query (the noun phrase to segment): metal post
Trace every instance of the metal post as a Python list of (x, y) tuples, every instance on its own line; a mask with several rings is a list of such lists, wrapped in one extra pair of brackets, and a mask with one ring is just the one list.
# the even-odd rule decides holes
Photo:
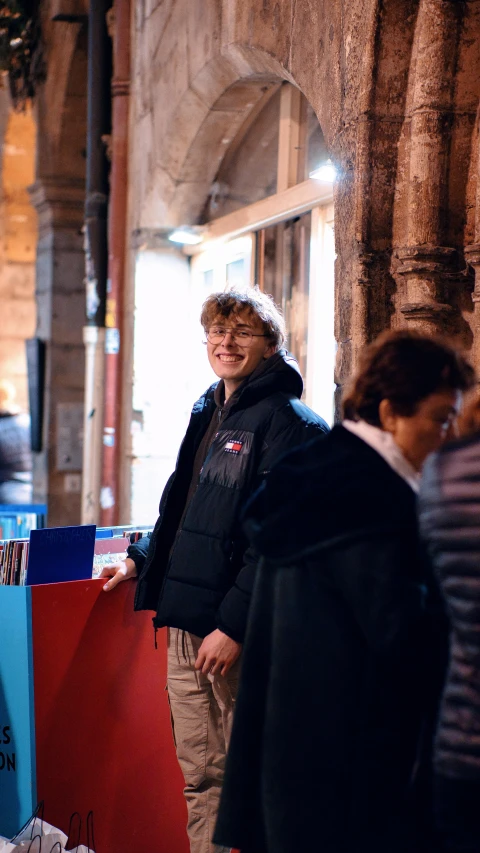
[(110, 129), (111, 43), (108, 34), (106, 16), (111, 0), (90, 0), (88, 24), (88, 78), (87, 147), (85, 222), (85, 272), (87, 325), (84, 330), (84, 341), (86, 345), (86, 363), (82, 503), (82, 523), (95, 523), (99, 522), (99, 491), (101, 464), (103, 416), (104, 353), (108, 255), (107, 228), (109, 172), (105, 141)]
[(121, 523), (118, 514), (121, 459), (120, 454), (120, 434), (122, 399), (124, 391), (121, 342), (123, 333), (127, 212), (129, 102), (130, 88), (130, 0), (114, 0), (113, 43), (112, 118), (112, 166), (110, 188), (109, 227), (109, 284), (107, 302), (105, 356), (105, 402), (101, 502), (101, 523), (106, 526)]

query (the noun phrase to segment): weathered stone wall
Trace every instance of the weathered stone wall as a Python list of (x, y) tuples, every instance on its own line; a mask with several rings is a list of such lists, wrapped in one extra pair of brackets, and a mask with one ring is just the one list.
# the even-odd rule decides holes
[(198, 221), (211, 183), (231, 139), (267, 86), (284, 79), (299, 86), (316, 112), (330, 153), (340, 170), (335, 194), (338, 382), (346, 380), (361, 345), (386, 326), (404, 324), (456, 334), (471, 348), (476, 320), (470, 295), (474, 281), (465, 257), (475, 266), (480, 263), (480, 214), (476, 214), (477, 116), (479, 98), (480, 4), (477, 0), (363, 0), (353, 3), (343, 0), (162, 0), (143, 0), (135, 4), (132, 139), (132, 227), (146, 229)]
[[(367, 217), (362, 208), (368, 195), (365, 186), (371, 175), (361, 163), (356, 174), (357, 139), (375, 135), (368, 123), (379, 14), (378, 4), (370, 0), (353, 3), (324, 0), (286, 0), (282, 3), (271, 0), (172, 0), (168, 2), (143, 1), (135, 4), (131, 156), (133, 229), (146, 229), (198, 221), (211, 185), (230, 141), (269, 85), (286, 79), (300, 87), (317, 115), (330, 152), (342, 172), (336, 194), (337, 298), (338, 381), (342, 381), (351, 368), (352, 314), (359, 329), (363, 319), (355, 314), (353, 286), (368, 250), (361, 225)], [(389, 69), (390, 76), (398, 74), (394, 56)], [(385, 91), (390, 93), (389, 80), (385, 80)]]
[[(404, 325), (453, 333), (466, 345), (480, 368), (480, 185), (478, 181), (478, 110), (480, 95), (480, 0), (230, 0), (135, 0), (132, 4), (132, 72), (130, 129), (129, 228), (126, 236), (130, 271), (134, 268), (134, 248), (164, 227), (198, 222), (209, 214), (206, 205), (213, 180), (226, 168), (225, 154), (230, 150), (230, 166), (237, 168), (236, 187), (241, 183), (241, 157), (235, 162), (229, 145), (268, 92), (286, 80), (300, 88), (318, 117), (328, 151), (339, 171), (335, 192), (337, 382), (344, 384), (363, 344), (385, 327)], [(54, 412), (57, 402), (80, 401), (83, 394), (83, 298), (81, 228), (83, 204), (86, 84), (85, 29), (80, 22), (52, 21), (51, 2), (42, 5), (48, 75), (37, 102), (38, 145), (35, 199), (42, 220), (37, 273), (40, 322), (50, 349), (46, 427), (48, 450), (40, 460), (49, 499), (58, 520), (74, 519), (79, 510), (79, 495), (68, 495), (52, 460), (56, 441)], [(128, 384), (133, 320), (122, 337)], [(125, 303), (133, 316), (132, 273)], [(124, 406), (124, 436), (128, 435), (130, 414)], [(86, 7), (80, 0), (72, 0), (71, 6)], [(261, 185), (252, 181), (252, 193)]]
[[(359, 7), (358, 21), (342, 22), (341, 4), (325, 2), (244, 2), (209, 0), (175, 0), (171, 2), (144, 2), (135, 3), (132, 166), (135, 177), (135, 195), (132, 202), (136, 227), (154, 227), (197, 215), (210, 184), (236, 131), (270, 83), (285, 79), (293, 81), (301, 88), (316, 111), (324, 132), (331, 144), (345, 135), (345, 123), (341, 107), (342, 35), (357, 27), (357, 38), (365, 43), (369, 24)], [(356, 89), (358, 81), (352, 68)]]
[(393, 308), (393, 323), (403, 322), (428, 329), (442, 329), (460, 338), (468, 348), (473, 344), (473, 303), (470, 297), (473, 279), (466, 262), (475, 239), (475, 201), (477, 162), (477, 116), (480, 92), (480, 3), (456, 3), (439, 0), (424, 0), (419, 7), (414, 27), (405, 108), (400, 140), (393, 211), (392, 268), (397, 287)]

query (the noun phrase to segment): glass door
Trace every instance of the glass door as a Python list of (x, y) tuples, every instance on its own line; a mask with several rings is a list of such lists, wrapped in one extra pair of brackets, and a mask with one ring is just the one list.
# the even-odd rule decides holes
[(333, 205), (316, 208), (290, 220), (266, 227), (256, 232), (256, 248), (255, 279), (262, 290), (271, 294), (284, 313), (288, 333), (287, 348), (296, 359), (305, 382), (303, 395), (306, 402), (329, 423), (333, 422), (335, 341), (334, 336), (334, 278)]

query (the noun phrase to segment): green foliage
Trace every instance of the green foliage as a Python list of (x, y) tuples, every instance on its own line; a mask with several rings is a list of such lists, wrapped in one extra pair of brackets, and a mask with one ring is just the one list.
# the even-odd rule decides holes
[(16, 107), (20, 107), (25, 104), (26, 100), (34, 97), (36, 85), (40, 80), (44, 79), (44, 71), (41, 53), (40, 24), (38, 10), (39, 5), (38, 0), (0, 0), (0, 71), (7, 72), (13, 102)]

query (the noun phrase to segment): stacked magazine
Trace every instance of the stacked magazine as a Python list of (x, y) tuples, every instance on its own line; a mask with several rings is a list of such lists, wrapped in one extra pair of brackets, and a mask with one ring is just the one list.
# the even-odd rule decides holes
[(7, 585), (24, 585), (25, 581), (29, 550), (29, 539), (12, 539), (8, 540), (0, 541), (0, 584)]
[(99, 577), (104, 567), (125, 559), (128, 546), (151, 532), (151, 528), (139, 529), (133, 527), (101, 528), (96, 529), (94, 525), (81, 525), (72, 527), (31, 529), (29, 539), (25, 536), (0, 540), (0, 585), (19, 586), (43, 583), (52, 583), (73, 580), (83, 580)]

